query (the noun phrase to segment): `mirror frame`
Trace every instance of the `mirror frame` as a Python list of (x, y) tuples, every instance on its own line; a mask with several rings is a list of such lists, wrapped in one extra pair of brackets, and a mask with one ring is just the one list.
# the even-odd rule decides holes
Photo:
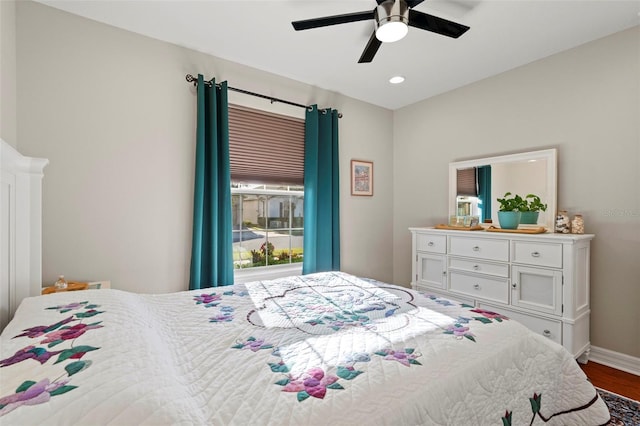
[[(449, 216), (455, 215), (457, 211), (456, 205), (457, 191), (457, 175), (456, 170), (466, 168), (477, 167), (485, 165), (518, 161), (516, 162), (531, 160), (546, 160), (547, 164), (546, 187), (547, 197), (542, 201), (548, 204), (547, 211), (551, 213), (547, 217), (547, 221), (533, 226), (542, 226), (546, 227), (548, 232), (553, 232), (555, 219), (557, 200), (557, 150), (555, 148), (543, 150), (518, 153), (491, 157), (480, 158), (449, 163)], [(497, 223), (497, 218), (492, 218), (495, 226)], [(492, 224), (480, 224), (487, 227)]]

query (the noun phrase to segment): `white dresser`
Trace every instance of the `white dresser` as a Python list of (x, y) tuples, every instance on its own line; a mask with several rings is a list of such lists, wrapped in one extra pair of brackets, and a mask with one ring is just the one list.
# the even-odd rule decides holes
[(526, 234), (478, 231), (443, 230), (431, 228), (410, 228), (412, 235), (412, 285), (414, 289), (461, 301), (485, 309), (501, 313), (524, 324), (529, 328), (562, 345), (581, 362), (587, 362), (590, 350), (589, 331), (590, 306), (589, 301), (590, 242), (594, 235), (558, 234)]

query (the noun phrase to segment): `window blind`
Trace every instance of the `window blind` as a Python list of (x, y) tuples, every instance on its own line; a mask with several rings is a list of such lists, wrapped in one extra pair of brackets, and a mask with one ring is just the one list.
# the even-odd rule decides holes
[(304, 143), (305, 121), (301, 119), (236, 105), (229, 105), (230, 170), (232, 182), (302, 185), (304, 176)]
[(472, 167), (474, 168), (460, 169), (457, 170), (457, 195), (470, 196), (474, 196), (474, 197), (478, 195), (477, 189), (476, 168)]

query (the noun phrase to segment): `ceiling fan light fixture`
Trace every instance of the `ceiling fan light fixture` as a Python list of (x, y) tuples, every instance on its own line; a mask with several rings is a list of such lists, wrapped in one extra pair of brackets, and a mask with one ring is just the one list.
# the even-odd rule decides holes
[(375, 31), (376, 37), (379, 41), (388, 43), (397, 41), (405, 37), (408, 33), (409, 9), (405, 0), (387, 0), (376, 7), (375, 16)]
[(423, 2), (423, 0), (376, 0), (378, 6), (372, 10), (342, 14), (302, 20), (292, 22), (293, 28), (297, 31), (362, 21), (374, 20), (374, 30), (369, 37), (367, 44), (357, 63), (370, 63), (383, 43), (393, 42), (402, 39), (408, 32), (408, 26), (456, 39), (469, 30), (468, 26), (415, 10), (415, 7)]
[(407, 25), (401, 22), (388, 22), (378, 27), (376, 31), (376, 38), (382, 42), (386, 42), (388, 43), (397, 41), (403, 38), (407, 35), (408, 31)]

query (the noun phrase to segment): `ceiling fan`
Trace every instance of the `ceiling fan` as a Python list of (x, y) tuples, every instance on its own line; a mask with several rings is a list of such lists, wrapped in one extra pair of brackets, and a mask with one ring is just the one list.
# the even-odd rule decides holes
[(412, 9), (425, 0), (377, 0), (378, 6), (372, 10), (297, 21), (291, 22), (296, 31), (373, 19), (375, 24), (375, 29), (368, 42), (360, 58), (358, 63), (368, 63), (372, 61), (382, 43), (397, 41), (406, 35), (410, 26), (457, 39), (469, 29), (470, 27)]

